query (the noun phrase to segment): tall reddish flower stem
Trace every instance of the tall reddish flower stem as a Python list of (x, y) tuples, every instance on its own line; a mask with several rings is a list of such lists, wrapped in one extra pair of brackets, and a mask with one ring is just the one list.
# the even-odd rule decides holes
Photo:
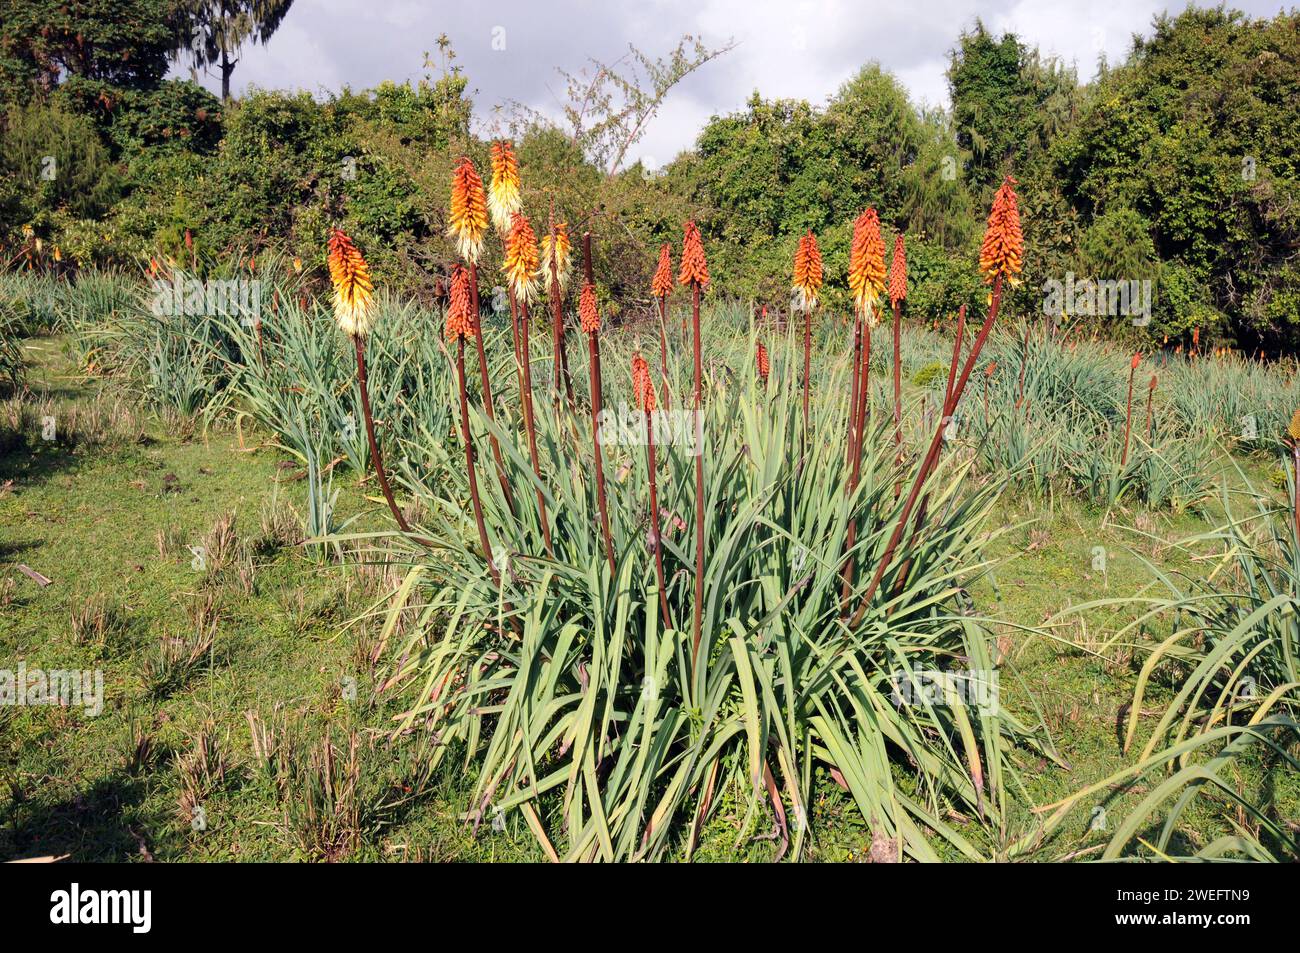
[(597, 499), (602, 532), (611, 578), (616, 577), (616, 568), (608, 515), (599, 422), (602, 405), (601, 392), (602, 388), (599, 346), (596, 333), (589, 333), (588, 337), (591, 390), (591, 406)]
[(892, 308), (893, 322), (893, 376), (894, 398), (895, 442), (901, 460), (902, 435), (901, 422), (901, 326), (900, 305), (898, 300), (894, 300)]
[[(478, 359), (482, 402), (485, 414), (490, 422), (495, 422), (493, 396), (482, 334), (477, 263), (470, 263), (469, 268), (472, 318), (475, 323), (475, 341)], [(494, 432), (489, 429), (489, 438), (497, 474), (507, 506), (514, 513), (514, 501), (498, 440)]]
[(653, 546), (661, 610), (665, 626), (668, 626), (669, 612), (666, 591), (666, 585), (662, 554), (662, 542), (657, 490), (657, 480), (656, 476), (657, 464), (652, 421), (654, 411), (646, 411), (645, 416), (646, 424), (651, 520), (651, 529), (653, 536)]
[(464, 354), (464, 338), (460, 336), (458, 340), (457, 355), (457, 379), (460, 405), (462, 438), (465, 450), (467, 474), (475, 520), (480, 543), (488, 568), (494, 583), (499, 589), (501, 582), (500, 574), (495, 564), (485, 525), (476, 474), (475, 457), (469, 420)]
[(857, 438), (857, 417), (858, 397), (861, 373), (860, 369), (862, 344), (862, 318), (855, 314), (854, 321), (854, 334), (851, 367), (851, 390), (847, 421), (847, 439), (846, 466), (852, 466)]
[(1130, 441), (1133, 382), (1138, 362), (1136, 356), (1131, 363), (1128, 382), (1126, 412), (1126, 421), (1124, 435), (1124, 444), (1121, 461), (1121, 468), (1126, 467)]
[(948, 378), (946, 383), (944, 401), (945, 406), (950, 398), (956, 379), (959, 358), (963, 341), (966, 319), (966, 307), (963, 303), (959, 309), (953, 351)]
[[(862, 316), (855, 316), (854, 376), (851, 397), (849, 441), (849, 452), (851, 460), (851, 471), (845, 494), (851, 497), (856, 491), (860, 477), (861, 455), (864, 422), (862, 418), (865, 401), (869, 360), (870, 328)], [(856, 541), (857, 519), (850, 513), (844, 547), (847, 558), (842, 571), (842, 601), (846, 603), (850, 597), (854, 572), (854, 560), (851, 553)]]
[(549, 294), (552, 308), (553, 328), (553, 386), (557, 396), (556, 400), (557, 406), (562, 384), (570, 409), (574, 407), (574, 395), (571, 378), (569, 374), (565, 341), (562, 294), (557, 270), (556, 251), (557, 236), (553, 221), (553, 206), (552, 209), (552, 223), (550, 231), (551, 255)]
[[(692, 672), (698, 671), (700, 642), (702, 635), (702, 618), (704, 591), (705, 507), (703, 456), (703, 446), (698, 446), (695, 458), (696, 484), (696, 530), (695, 601), (694, 607), (692, 639)], [(692, 282), (692, 312), (694, 384), (693, 403), (696, 420), (697, 434), (702, 435), (701, 413), (702, 401), (702, 368), (700, 315), (701, 287), (698, 282)]]
[[(958, 361), (964, 336), (966, 309), (964, 303), (959, 310), (949, 374), (945, 390), (945, 404), (951, 396), (955, 382)], [(915, 522), (915, 532), (919, 532), (924, 525), (928, 511), (929, 491), (922, 497), (918, 507)], [(910, 557), (898, 575), (900, 586), (907, 577), (911, 566)], [(950, 419), (941, 415), (940, 426), (946, 428)], [(986, 381), (986, 398), (987, 396), (987, 379)], [(987, 402), (986, 404), (986, 421), (987, 419)]]
[(511, 315), (516, 376), (521, 408), (524, 400), (523, 359), (520, 343), (519, 303), (512, 285), (508, 290), (508, 296)]
[(377, 478), (386, 501), (391, 512), (402, 531), (408, 535), (413, 532), (407, 521), (395, 502), (387, 477), (379, 447), (377, 443), (368, 392), (368, 382), (365, 358), (365, 339), (359, 335), (353, 335), (358, 371), (358, 379), (363, 414), (371, 457), (374, 462)]
[(1157, 377), (1153, 374), (1149, 387), (1146, 414), (1146, 432), (1147, 440), (1150, 441), (1152, 437), (1152, 410), (1154, 391), (1157, 385)]
[(805, 307), (804, 311), (805, 317), (803, 342), (804, 346), (804, 362), (803, 399), (802, 403), (804, 435), (807, 440), (809, 432), (810, 381), (811, 371), (811, 309)]
[[(602, 533), (611, 579), (616, 579), (617, 573), (608, 514), (599, 421), (602, 409), (602, 382), (598, 333), (593, 330), (588, 335), (591, 419), (592, 423), (597, 500)], [(584, 276), (587, 285), (593, 285), (591, 233), (585, 231), (582, 237)]]
[(543, 490), (541, 486), (542, 479), (537, 448), (536, 432), (532, 399), (531, 365), (529, 339), (529, 319), (527, 301), (521, 301), (519, 309), (520, 345), (523, 358), (521, 369), (524, 419), (528, 438), (530, 458), (534, 474), (539, 484), (536, 490), (539, 517), (542, 529), (544, 544), (548, 554), (554, 557), (550, 530)]
[(950, 389), (939, 423), (907, 497), (900, 517), (887, 543), (885, 551), (852, 622), (853, 627), (859, 624), (890, 563), (915, 506), (921, 490), (937, 463), (946, 423), (959, 403), (971, 373), (996, 319), (1002, 295), (1003, 276), (999, 273), (994, 280), (992, 299), (988, 315), (973, 343), (971, 352), (964, 365), (960, 376)]
[(864, 319), (860, 369), (860, 380), (857, 397), (854, 454), (860, 459), (864, 443), (866, 423), (869, 416), (869, 382), (871, 347), (871, 327), (869, 322)]
[(550, 290), (548, 296), (550, 300), (552, 313), (553, 350), (552, 357), (552, 384), (556, 397), (557, 408), (560, 394), (564, 392), (572, 404), (572, 395), (568, 388), (563, 369), (564, 363), (562, 356), (564, 349), (564, 338), (562, 304), (558, 280), (552, 267), (549, 286)]

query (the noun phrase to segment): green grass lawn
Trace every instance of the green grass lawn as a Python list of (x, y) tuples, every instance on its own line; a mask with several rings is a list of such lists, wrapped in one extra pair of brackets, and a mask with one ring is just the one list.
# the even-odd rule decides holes
[[(295, 833), (294, 810), (255, 769), (247, 711), (269, 719), (278, 711), (303, 731), (305, 747), (328, 731), (341, 746), (356, 736), (363, 781), (357, 793), (358, 859), (528, 857), (528, 839), (507, 831), (474, 839), (456, 819), (467, 802), (468, 783), (458, 776), (422, 778), (416, 738), (389, 740), (384, 728), (392, 712), (373, 701), (369, 662), (374, 626), (341, 627), (373, 600), (381, 574), (320, 563), (275, 536), (272, 515), (303, 495), (301, 474), (273, 451), (246, 452), (228, 431), (179, 437), (159, 421), (133, 417), (115, 422), (101, 445), (70, 448), (41, 441), (7, 451), (0, 463), (0, 577), (5, 604), (0, 613), (0, 656), (6, 668), (103, 670), (104, 713), (93, 718), (74, 708), (0, 707), (0, 857), (71, 854), (74, 859), (285, 859), (320, 856)], [(98, 385), (76, 377), (53, 340), (29, 341), (34, 399), (55, 394), (62, 412), (87, 405)], [(205, 623), (216, 629), (210, 651), (188, 670), (164, 679), (157, 661), (164, 640), (184, 641)], [(214, 526), (231, 513), (241, 555), (228, 566), (199, 565), (190, 546), (203, 546)], [(188, 757), (206, 740), (215, 748), (214, 771), (189, 770)], [(369, 510), (359, 487), (347, 486), (339, 505), (346, 511)], [(206, 824), (181, 799), (187, 784), (197, 788)], [(43, 589), (16, 569), (21, 562), (54, 581)], [(93, 621), (76, 628), (73, 617), (89, 608)]]
[[(542, 860), (517, 813), (475, 831), (462, 820), (473, 785), (472, 771), (453, 758), (436, 776), (424, 769), (427, 734), (389, 735), (402, 700), (375, 696), (374, 667), (379, 621), (361, 617), (400, 576), (400, 568), (322, 558), (298, 544), (306, 489), (298, 465), (253, 434), (145, 414), (95, 380), (80, 376), (58, 339), (35, 339), (24, 345), (30, 368), (25, 441), (8, 443), (0, 459), (0, 668), (101, 670), (105, 710), (96, 718), (77, 708), (0, 706), (0, 859), (66, 854), (77, 860), (413, 859)], [(1141, 511), (1097, 512), (1073, 500), (1004, 499), (994, 523), (1009, 528), (992, 549), (1003, 561), (973, 592), (978, 610), (1052, 635), (1003, 631), (1002, 701), (1027, 718), (1041, 712), (1066, 768), (1023, 754), (1028, 802), (1047, 804), (1123, 768), (1122, 721), (1142, 652), (1121, 646), (1095, 651), (1116, 622), (1107, 612), (1057, 619), (1072, 604), (1136, 592), (1152, 578), (1136, 552), (1169, 569), (1198, 569), (1168, 543), (1211, 526), (1218, 514), (1151, 515)], [(746, 792), (724, 791), (695, 856), (700, 859), (767, 860), (777, 850), (767, 817), (746, 823)], [(811, 806), (812, 860), (851, 860), (867, 854), (871, 837), (849, 798), (824, 776)], [(1085, 857), (1108, 839), (1086, 804), (1036, 858)], [(342, 477), (339, 515), (379, 529), (388, 519), (366, 488)], [(1190, 836), (1210, 838), (1227, 827), (1222, 804), (1198, 809)], [(1274, 778), (1276, 803), (1300, 815), (1300, 783)], [(1134, 787), (1097, 806), (1117, 817), (1143, 793)], [(1266, 487), (1272, 464), (1246, 461), (1254, 484)], [(20, 563), (53, 580), (44, 589), (17, 569)], [(55, 439), (41, 440), (39, 420), (54, 416)], [(1027, 809), (1011, 819), (1023, 831), (1034, 825)], [(1105, 572), (1094, 569), (1095, 547), (1107, 551)], [(260, 727), (275, 740), (269, 749), (254, 740)]]

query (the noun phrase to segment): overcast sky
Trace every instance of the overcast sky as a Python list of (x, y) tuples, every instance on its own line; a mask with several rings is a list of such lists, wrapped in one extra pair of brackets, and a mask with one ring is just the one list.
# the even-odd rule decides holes
[[(978, 15), (993, 32), (1013, 31), (1030, 44), (1077, 66), (1081, 79), (1091, 78), (1102, 54), (1113, 64), (1127, 55), (1133, 33), (1149, 34), (1154, 14), (1184, 9), (1184, 0), (980, 0), (638, 0), (628, 3), (576, 0), (298, 0), (267, 45), (245, 48), (232, 79), (237, 93), (251, 85), (325, 93), (349, 84), (356, 89), (423, 76), (423, 51), (435, 51), (437, 35), (447, 33), (470, 84), (478, 127), (487, 130), (494, 105), (514, 99), (554, 115), (564, 92), (556, 67), (578, 72), (592, 58), (610, 61), (625, 53), (630, 42), (654, 56), (666, 55), (687, 32), (713, 47), (735, 40), (735, 49), (701, 69), (674, 90), (632, 156), (658, 167), (692, 144), (708, 117), (738, 110), (756, 88), (765, 97), (800, 97), (821, 104), (865, 63), (874, 60), (900, 78), (917, 102), (947, 105), (945, 73), (948, 52)], [(1278, 0), (1237, 0), (1232, 5), (1254, 16), (1273, 16), (1282, 8)], [(210, 89), (219, 90), (219, 76), (199, 77)]]

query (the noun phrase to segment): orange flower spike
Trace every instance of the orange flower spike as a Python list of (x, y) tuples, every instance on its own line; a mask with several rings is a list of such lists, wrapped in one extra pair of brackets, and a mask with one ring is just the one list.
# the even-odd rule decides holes
[(680, 272), (678, 278), (680, 284), (685, 285), (695, 284), (702, 288), (708, 284), (710, 280), (701, 236), (695, 221), (687, 221), (684, 226), (684, 238)]
[(536, 290), (536, 277), (541, 266), (536, 236), (526, 216), (516, 211), (507, 240), (503, 270), (508, 282), (518, 298), (523, 303), (531, 302)]
[(906, 258), (903, 235), (900, 231), (895, 237), (892, 265), (890, 271), (889, 278), (888, 295), (892, 305), (907, 298), (907, 273)]
[(367, 335), (373, 324), (372, 306), (373, 302), (373, 287), (368, 266), (361, 254), (349, 237), (341, 229), (333, 228), (328, 243), (327, 264), (334, 292), (333, 308), (336, 321), (341, 329), (350, 336), (361, 338)]
[(664, 243), (661, 248), (658, 263), (651, 282), (652, 296), (657, 299), (662, 299), (671, 294), (673, 283), (671, 252), (671, 243)]
[(638, 406), (644, 413), (652, 413), (655, 409), (655, 391), (651, 378), (648, 363), (638, 350), (632, 357), (632, 376), (634, 396)]
[(1134, 354), (1131, 360), (1131, 369), (1136, 370), (1139, 365), (1141, 358), (1140, 352)]
[(1150, 380), (1149, 385), (1149, 390), (1153, 391), (1157, 388), (1158, 380), (1157, 375), (1153, 374)]
[(472, 336), (475, 332), (475, 325), (471, 312), (471, 302), (468, 269), (458, 264), (453, 272), (450, 294), (450, 300), (446, 316), (445, 333), (446, 339), (454, 341), (458, 339)]
[(542, 235), (540, 246), (541, 264), (541, 275), (545, 286), (549, 289), (553, 269), (561, 292), (566, 288), (571, 268), (571, 242), (567, 230), (567, 223), (559, 222), (554, 225), (554, 248), (552, 248), (551, 233)]
[(581, 328), (584, 333), (595, 334), (599, 332), (601, 323), (596, 301), (594, 286), (590, 283), (585, 283), (581, 291), (579, 302), (579, 315)]
[(858, 311), (867, 315), (874, 326), (876, 306), (885, 289), (884, 243), (880, 231), (878, 214), (873, 207), (859, 215), (854, 224), (854, 233), (851, 247), (848, 278), (855, 305)]
[(506, 236), (513, 227), (513, 216), (522, 210), (521, 189), (518, 161), (509, 142), (503, 140), (493, 143), (491, 150), (492, 177), (487, 202), (494, 226), (501, 235)]
[(764, 383), (767, 382), (770, 372), (770, 360), (768, 352), (763, 342), (759, 340), (756, 347), (756, 358), (757, 372)]
[(812, 311), (816, 306), (818, 293), (823, 281), (823, 264), (814, 233), (810, 230), (800, 238), (794, 262), (793, 288), (804, 311)]
[(1014, 283), (1023, 266), (1023, 255), (1024, 245), (1016, 194), (1013, 188), (1017, 181), (1007, 175), (995, 196), (981, 247), (979, 259), (979, 270), (985, 277), (986, 283), (992, 283), (998, 275)]
[(488, 225), (488, 209), (482, 181), (468, 157), (462, 157), (452, 176), (448, 236), (455, 240), (458, 252), (467, 264), (476, 264), (481, 254)]

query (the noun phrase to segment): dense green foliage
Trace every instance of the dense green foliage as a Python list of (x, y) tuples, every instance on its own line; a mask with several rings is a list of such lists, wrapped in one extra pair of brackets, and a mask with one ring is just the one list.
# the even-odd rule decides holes
[(1138, 236), (1149, 237), (1166, 268), (1162, 317), (1172, 334), (1196, 325), (1232, 336), (1244, 345), (1294, 344), (1300, 313), (1300, 269), (1293, 254), (1300, 235), (1300, 210), (1296, 206), (1300, 128), (1295, 109), (1300, 101), (1300, 16), (1253, 22), (1219, 11), (1189, 11), (1176, 19), (1160, 18), (1150, 39), (1139, 41), (1128, 64), (1104, 76), (1089, 93), (1087, 105), (1076, 124), (1053, 145), (1050, 170), (1073, 208), (1095, 225), (1122, 211), (1133, 219)]
[[(1007, 173), (1019, 179), (1027, 247), (1025, 272), (1009, 303), (1021, 315), (1043, 315), (1046, 280), (1152, 280), (1155, 296), (1148, 323), (1067, 300), (1061, 319), (1144, 343), (1218, 345), (1290, 351), (1300, 335), (1300, 267), (1293, 256), (1300, 229), (1297, 177), (1299, 15), (1256, 20), (1218, 8), (1159, 18), (1125, 61), (1086, 84), (1012, 35), (996, 36), (979, 23), (957, 40), (948, 72), (953, 107), (947, 112), (917, 110), (895, 78), (869, 63), (822, 106), (753, 96), (742, 111), (712, 118), (692, 148), (657, 173), (633, 167), (609, 174), (566, 132), (531, 117), (516, 132), (527, 210), (542, 231), (554, 204), (556, 219), (596, 235), (597, 279), (611, 312), (648, 309), (648, 277), (659, 242), (679, 240), (682, 219), (696, 217), (708, 243), (714, 295), (752, 299), (784, 311), (794, 242), (806, 228), (816, 231), (827, 261), (826, 306), (842, 310), (851, 220), (868, 204), (876, 205), (888, 230), (905, 230), (914, 278), (909, 314), (936, 320), (983, 296), (970, 264), (992, 190)], [(74, 57), (58, 32), (98, 16), (96, 4), (21, 4), (0, 28), (0, 91), (6, 111), (0, 186), (0, 249), (10, 261), (30, 246), (22, 226), (78, 264), (139, 261), (161, 254), (180, 259), (186, 230), (194, 237), (200, 269), (237, 249), (251, 255), (275, 246), (319, 271), (324, 227), (337, 221), (354, 232), (384, 280), (427, 295), (455, 259), (444, 224), (450, 160), (465, 151), (486, 175), (487, 143), (471, 133), (468, 82), (446, 48), (443, 72), (417, 82), (315, 98), (304, 93), (256, 91), (225, 107), (193, 83), (158, 80), (171, 37), (107, 31), (95, 57)], [(76, 147), (78, 162), (61, 164), (55, 182), (38, 180), (40, 158)], [(41, 15), (62, 26), (37, 41), (22, 31)], [(146, 16), (151, 4), (137, 0), (117, 21)]]
[(171, 5), (165, 0), (1, 0), (0, 13), (0, 93), (6, 101), (21, 100), (35, 89), (50, 90), (62, 82), (88, 81), (126, 88), (146, 88), (156, 85), (165, 72), (173, 41), (170, 25)]

